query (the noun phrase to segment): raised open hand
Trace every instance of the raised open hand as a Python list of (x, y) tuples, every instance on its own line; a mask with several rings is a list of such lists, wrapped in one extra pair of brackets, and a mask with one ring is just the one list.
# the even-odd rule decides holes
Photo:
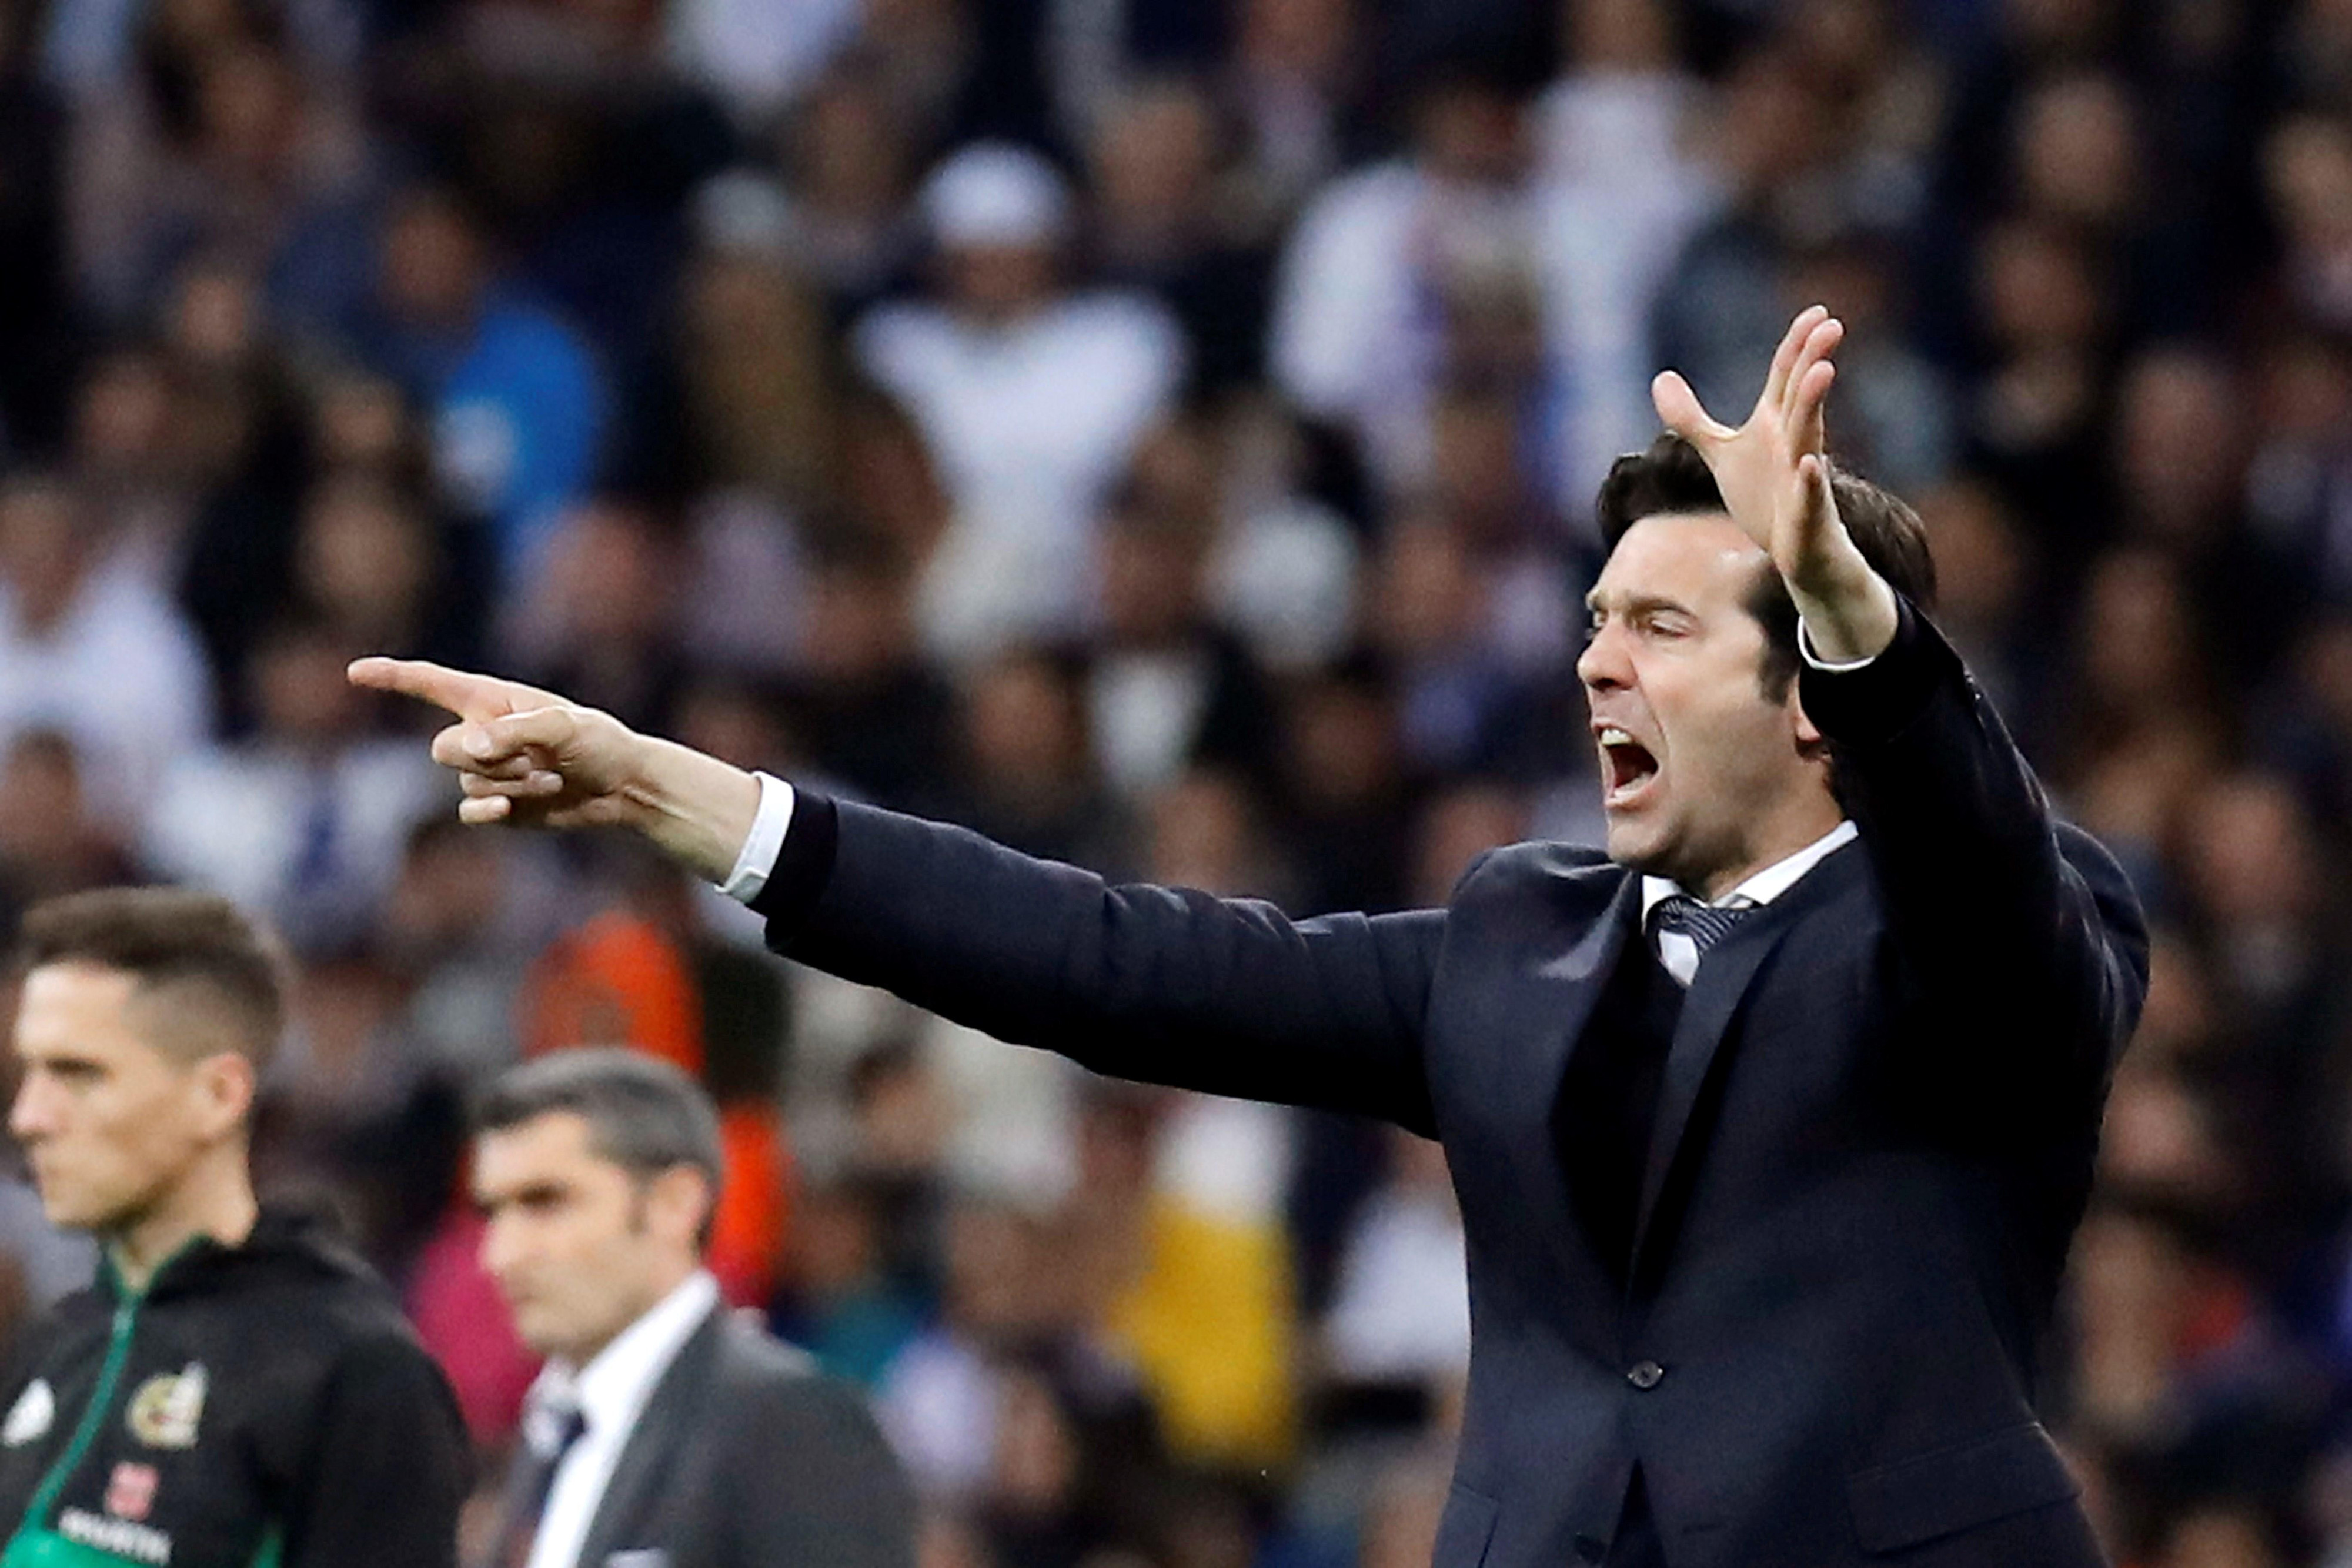
[(562, 828), (624, 825), (627, 820), (625, 795), (640, 737), (609, 715), (567, 703), (558, 695), (521, 684), (420, 661), (372, 657), (354, 662), (347, 672), (353, 685), (416, 697), (446, 709), (458, 719), (433, 738), (432, 757), (458, 774), (466, 798), (460, 804), (460, 819), (471, 823), (509, 822)]
[(1654, 402), (1664, 423), (1696, 446), (1714, 476), (1732, 518), (1770, 558), (1790, 591), (1822, 655), (1833, 661), (1874, 655), (1892, 639), (1899, 619), (1893, 591), (1869, 564), (1841, 520), (1825, 455), (1825, 402), (1837, 375), (1832, 355), (1843, 339), (1843, 324), (1817, 305), (1797, 315), (1774, 355), (1763, 389), (1746, 423), (1735, 430), (1710, 416), (1683, 375), (1667, 370), (1653, 382)]
[(1775, 353), (1764, 387), (1746, 423), (1735, 430), (1710, 416), (1683, 375), (1667, 370), (1653, 382), (1654, 402), (1664, 423), (1696, 447), (1713, 471), (1733, 519), (1767, 552), (1793, 589), (1823, 592), (1853, 575), (1853, 547), (1840, 525), (1824, 458), (1824, 403), (1837, 374), (1832, 356), (1843, 339), (1843, 324), (1816, 305), (1797, 316)]

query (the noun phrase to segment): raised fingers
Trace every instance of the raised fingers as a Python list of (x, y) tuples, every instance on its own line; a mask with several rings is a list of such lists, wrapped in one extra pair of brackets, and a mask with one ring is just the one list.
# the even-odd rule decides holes
[[(1819, 399), (1826, 395), (1828, 382), (1817, 374), (1843, 341), (1844, 323), (1833, 317), (1823, 317), (1809, 330), (1789, 369), (1776, 406), (1783, 423), (1794, 428), (1818, 413)], [(1814, 406), (1809, 411), (1803, 406), (1809, 398)]]
[(1825, 414), (1826, 401), (1836, 377), (1836, 362), (1822, 357), (1806, 365), (1793, 383), (1785, 420), (1791, 449), (1799, 454), (1818, 455), (1826, 448)]
[(1830, 318), (1826, 307), (1817, 305), (1802, 309), (1791, 322), (1775, 351), (1759, 400), (1759, 407), (1776, 409), (1782, 406), (1789, 383), (1802, 353), (1817, 329)]

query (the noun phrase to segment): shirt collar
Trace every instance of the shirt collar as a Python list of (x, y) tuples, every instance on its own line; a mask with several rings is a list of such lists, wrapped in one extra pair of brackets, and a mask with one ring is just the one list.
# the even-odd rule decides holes
[(697, 1270), (604, 1347), (582, 1369), (562, 1361), (550, 1361), (532, 1387), (533, 1400), (568, 1394), (578, 1405), (592, 1432), (618, 1432), (633, 1423), (651, 1392), (692, 1334), (719, 1302), (720, 1293), (715, 1278), (707, 1270)]
[[(1752, 874), (1723, 898), (1711, 902), (1722, 906), (1767, 905), (1792, 887), (1827, 856), (1858, 836), (1856, 825), (1850, 820), (1842, 820), (1831, 831), (1803, 849)], [(1642, 913), (1644, 925), (1656, 904), (1685, 890), (1667, 879), (1644, 874), (1642, 888)]]

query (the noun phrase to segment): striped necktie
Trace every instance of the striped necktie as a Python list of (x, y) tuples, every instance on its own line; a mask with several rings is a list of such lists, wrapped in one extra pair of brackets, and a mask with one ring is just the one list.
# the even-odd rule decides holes
[(1649, 916), (1654, 937), (1675, 933), (1689, 938), (1701, 958), (1759, 906), (1750, 902), (1730, 906), (1712, 905), (1683, 894), (1674, 894), (1659, 901)]

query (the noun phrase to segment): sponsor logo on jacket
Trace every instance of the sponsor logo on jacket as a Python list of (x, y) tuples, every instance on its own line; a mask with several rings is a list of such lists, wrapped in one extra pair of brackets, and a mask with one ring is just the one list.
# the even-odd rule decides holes
[(207, 1392), (208, 1375), (202, 1363), (194, 1361), (178, 1374), (160, 1374), (143, 1382), (131, 1398), (126, 1419), (131, 1434), (149, 1448), (185, 1449), (194, 1445)]
[(152, 1511), (159, 1481), (159, 1472), (154, 1466), (122, 1460), (114, 1467), (104, 1497), (104, 1506), (109, 1515), (133, 1521), (144, 1521)]
[(54, 1424), (56, 1406), (55, 1396), (46, 1379), (37, 1377), (26, 1386), (0, 1425), (0, 1446), (17, 1448), (46, 1435)]
[(173, 1550), (172, 1537), (164, 1531), (130, 1521), (108, 1518), (69, 1506), (58, 1515), (58, 1532), (72, 1542), (158, 1568), (168, 1568)]

